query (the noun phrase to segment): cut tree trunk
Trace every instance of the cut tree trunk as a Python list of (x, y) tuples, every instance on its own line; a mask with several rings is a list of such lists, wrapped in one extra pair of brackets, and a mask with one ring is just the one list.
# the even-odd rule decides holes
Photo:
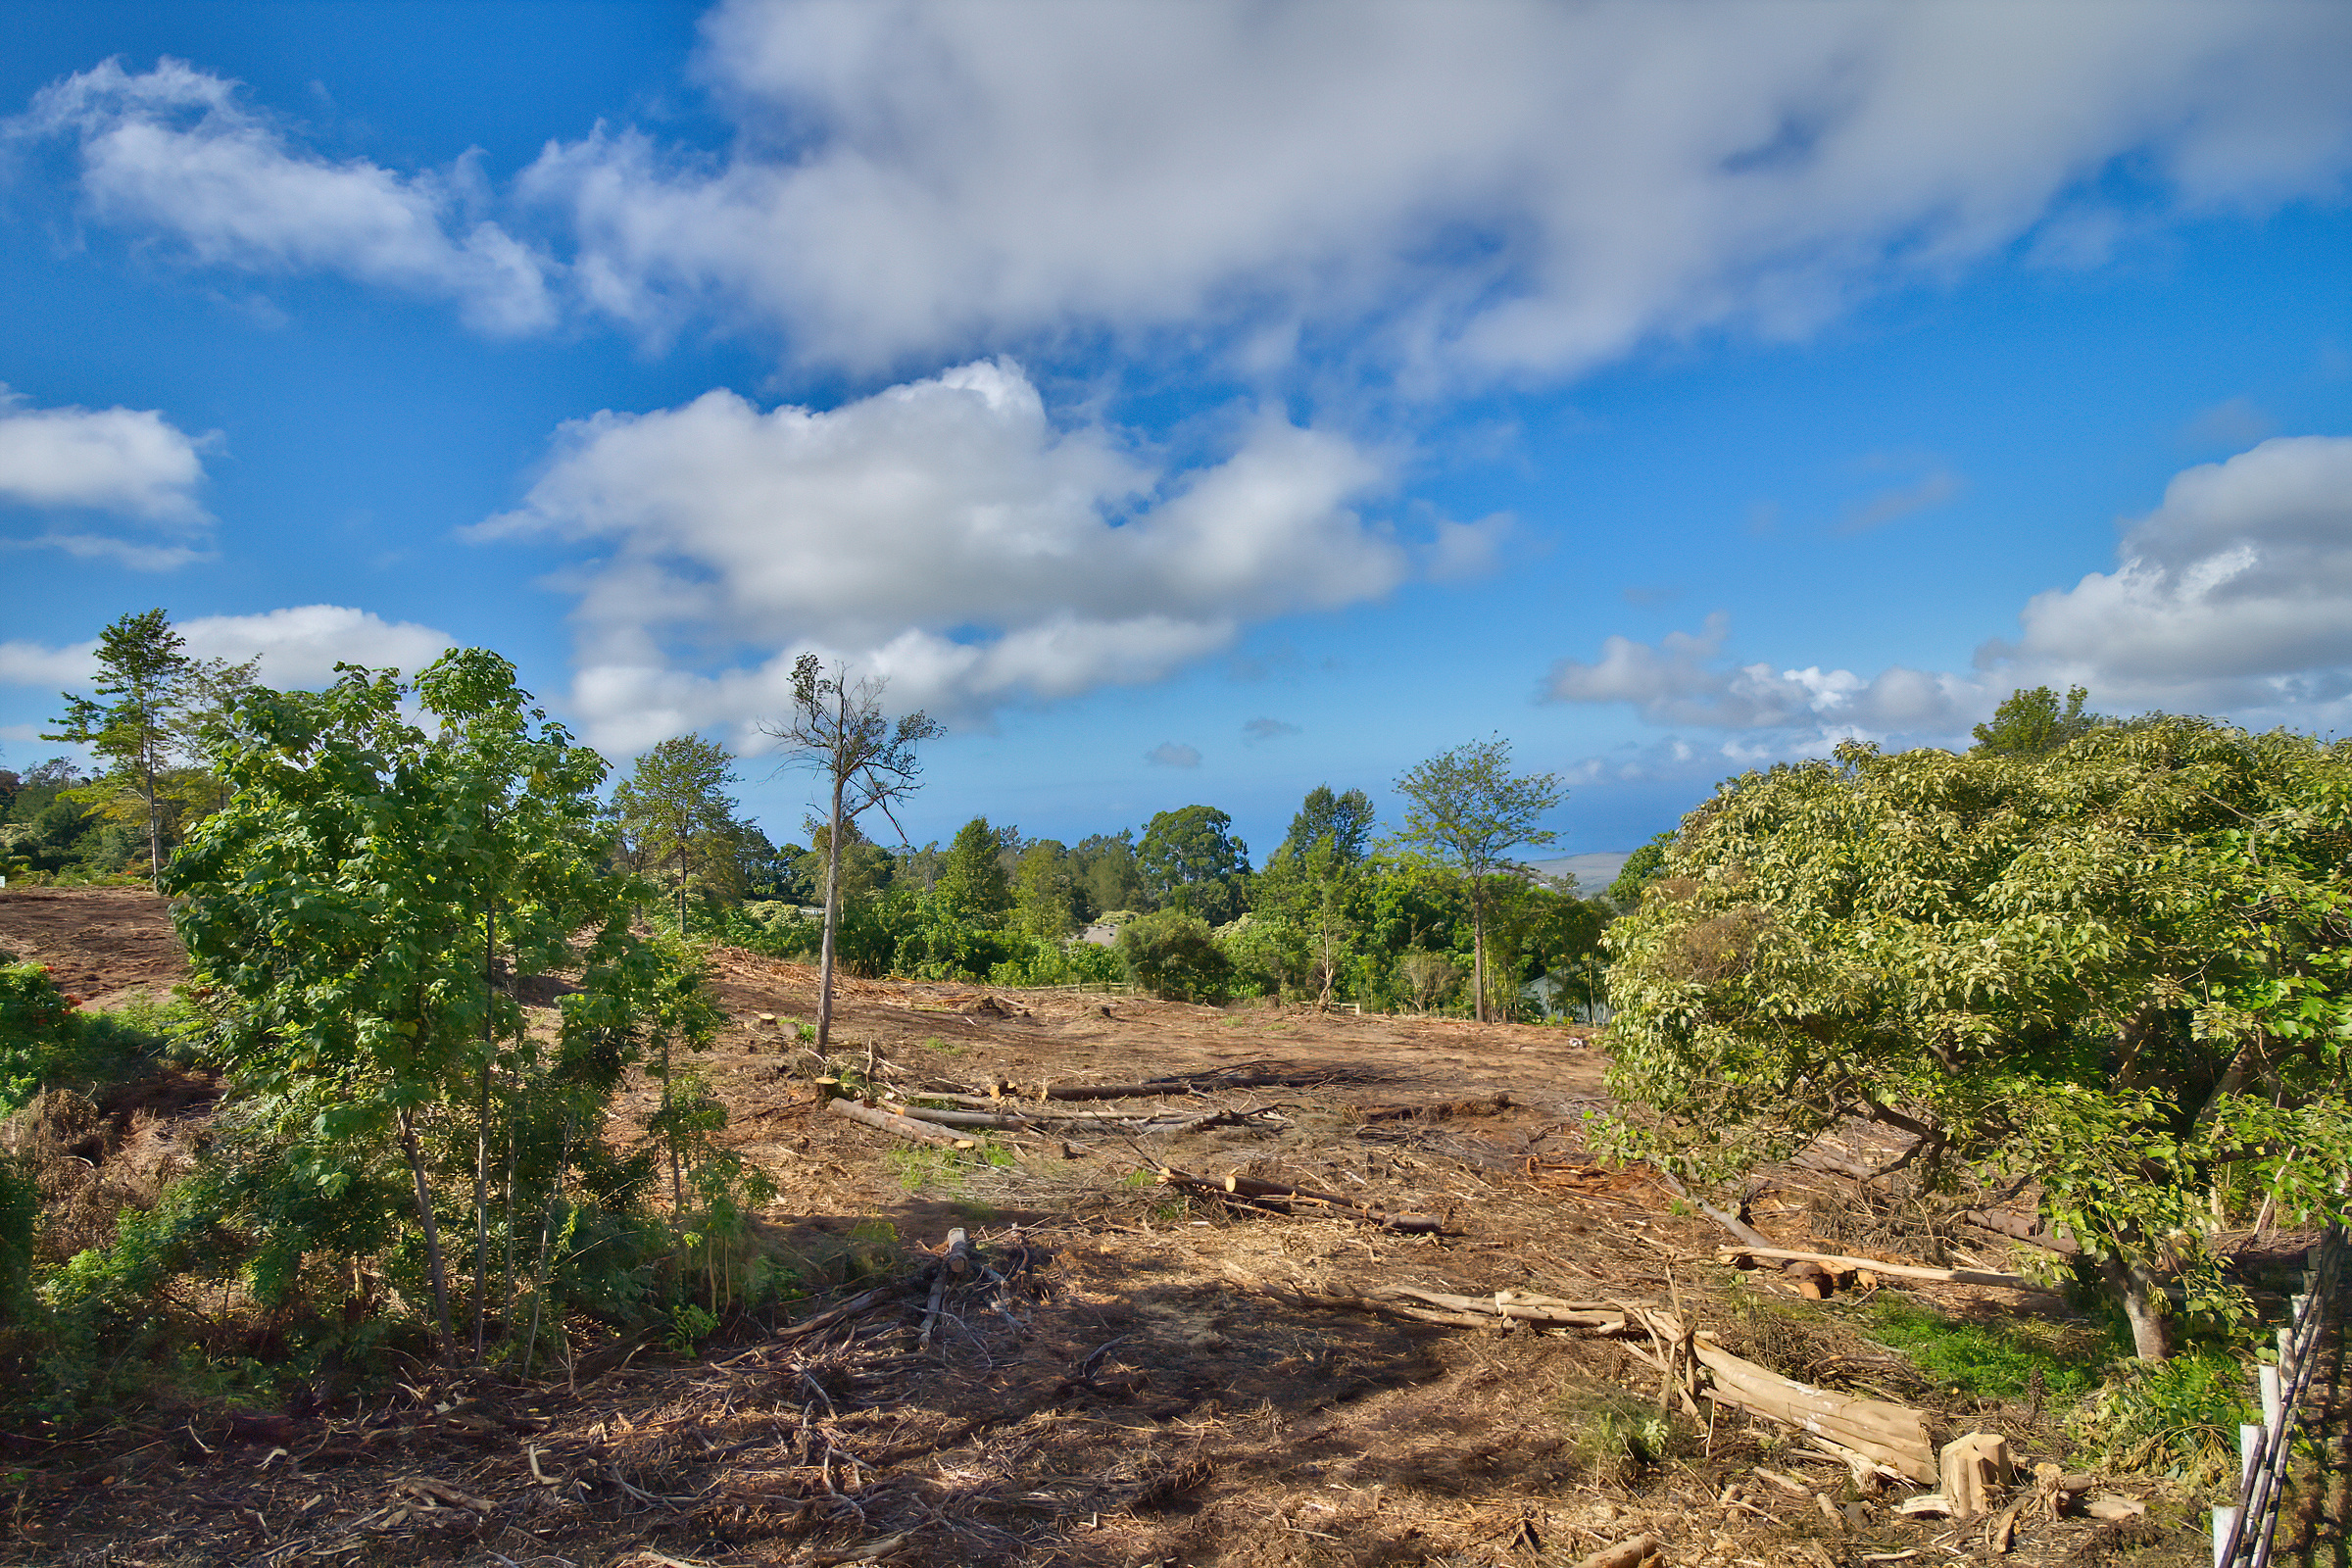
[[(1735, 1214), (1696, 1199), (1680, 1180), (1668, 1172), (1659, 1171), (1659, 1178), (1676, 1196), (1690, 1203), (1744, 1245), (1743, 1250), (1766, 1254), (1777, 1250), (1772, 1240)], [(1825, 1299), (1835, 1293), (1835, 1279), (1816, 1263), (1791, 1258), (1780, 1264), (1781, 1270), (1795, 1283), (1800, 1293), (1812, 1299)]]
[(1692, 1340), (1692, 1351), (1711, 1376), (1718, 1398), (1818, 1436), (1923, 1484), (1935, 1482), (1938, 1472), (1937, 1454), (1922, 1411), (1888, 1402), (1850, 1398), (1798, 1383), (1722, 1349), (1704, 1336)]
[(1289, 1204), (1300, 1202), (1324, 1206), (1386, 1229), (1410, 1234), (1440, 1234), (1444, 1222), (1433, 1215), (1395, 1214), (1337, 1196), (1232, 1174), (1220, 1181), (1201, 1177), (1170, 1167), (1159, 1168), (1158, 1181), (1191, 1194), (1275, 1212), (1290, 1213)]
[(971, 1143), (952, 1130), (930, 1122), (908, 1118), (847, 1099), (836, 1098), (826, 1101), (826, 1111), (916, 1142), (949, 1147)]
[(1726, 1257), (1747, 1256), (1760, 1259), (1806, 1261), (1832, 1269), (1865, 1271), (1893, 1278), (2027, 1290), (2042, 1290), (2021, 1275), (2003, 1272), (1907, 1265), (1860, 1257), (1764, 1246), (1719, 1249), (1719, 1255)]

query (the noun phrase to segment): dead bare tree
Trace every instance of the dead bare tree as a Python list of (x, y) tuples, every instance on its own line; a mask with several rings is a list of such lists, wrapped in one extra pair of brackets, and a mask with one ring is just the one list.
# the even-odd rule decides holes
[(880, 710), (886, 679), (878, 676), (851, 677), (846, 665), (836, 663), (829, 672), (815, 654), (803, 654), (795, 663), (792, 716), (782, 725), (761, 722), (760, 730), (783, 744), (790, 764), (814, 768), (830, 786), (816, 1050), (821, 1054), (829, 1050), (840, 895), (840, 867), (845, 829), (865, 811), (878, 806), (905, 839), (891, 807), (919, 786), (918, 744), (943, 732), (920, 709), (891, 723)]

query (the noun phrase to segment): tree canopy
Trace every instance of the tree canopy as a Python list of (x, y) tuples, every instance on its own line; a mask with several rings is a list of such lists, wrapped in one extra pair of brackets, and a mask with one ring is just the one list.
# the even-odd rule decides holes
[(1489, 878), (1511, 864), (1506, 854), (1517, 846), (1552, 844), (1557, 835), (1538, 825), (1567, 793), (1552, 773), (1512, 775), (1509, 743), (1497, 736), (1447, 750), (1420, 763), (1396, 780), (1396, 789), (1410, 803), (1397, 841), (1460, 871), (1468, 886), (1473, 921), (1473, 975), (1475, 1015), (1483, 1022), (1491, 1016), (1486, 947)]
[(1612, 1089), (1642, 1112), (1619, 1124), (1616, 1148), (1713, 1180), (1790, 1153), (1852, 1114), (1884, 1122), (1915, 1140), (1905, 1161), (1925, 1192), (1954, 1192), (1968, 1181), (2034, 1191), (2042, 1217), (2070, 1229), (2126, 1302), (2142, 1355), (2164, 1353), (2155, 1267), (2195, 1244), (2222, 1167), (2237, 1169), (2309, 1215), (2339, 1213), (2352, 1152), (2341, 1090), (2352, 1000), (2352, 750), (2289, 734), (2251, 735), (2201, 719), (2094, 727), (2043, 759), (1840, 747), (1836, 759), (1740, 776), (1686, 818), (1639, 913), (1611, 927)]
[(1161, 906), (1173, 906), (1215, 926), (1230, 922), (1247, 908), (1249, 865), (1247, 845), (1233, 833), (1230, 814), (1205, 805), (1196, 805), (1154, 814), (1149, 821), (1135, 854), (1149, 891)]
[(1974, 726), (1972, 756), (2029, 758), (2048, 756), (2097, 727), (2115, 722), (2106, 716), (2085, 710), (2088, 691), (2080, 685), (2070, 688), (2063, 703), (2050, 687), (2016, 690), (1997, 707), (1991, 720)]

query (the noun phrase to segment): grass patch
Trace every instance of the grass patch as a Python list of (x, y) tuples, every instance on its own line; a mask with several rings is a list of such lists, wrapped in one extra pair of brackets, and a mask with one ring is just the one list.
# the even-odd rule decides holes
[(902, 1189), (910, 1194), (932, 1194), (956, 1198), (964, 1192), (968, 1169), (973, 1163), (1002, 1168), (1014, 1166), (1017, 1156), (1007, 1145), (988, 1140), (972, 1152), (935, 1146), (898, 1148), (886, 1152), (884, 1160), (898, 1178)]
[(962, 1055), (967, 1048), (960, 1043), (952, 1043), (946, 1042), (934, 1035), (924, 1042), (925, 1049), (942, 1055), (954, 1057)]
[(2053, 1404), (2072, 1403), (2096, 1386), (2106, 1364), (2129, 1348), (2116, 1342), (2111, 1324), (2051, 1324), (2029, 1318), (2012, 1318), (1995, 1323), (1956, 1319), (1915, 1301), (1883, 1294), (1864, 1308), (1859, 1326), (1874, 1341), (1903, 1352), (1941, 1387), (1981, 1398), (2024, 1398), (2038, 1386)]
[(1688, 1425), (1657, 1406), (1656, 1401), (1616, 1385), (1596, 1382), (1579, 1382), (1568, 1385), (1551, 1402), (1551, 1412), (1571, 1434), (1579, 1455), (1600, 1481), (1621, 1483), (1690, 1449), (1691, 1431)]

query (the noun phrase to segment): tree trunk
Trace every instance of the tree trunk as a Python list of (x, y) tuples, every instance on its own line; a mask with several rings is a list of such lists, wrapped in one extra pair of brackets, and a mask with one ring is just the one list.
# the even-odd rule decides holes
[(413, 1175), (421, 1228), (426, 1246), (429, 1277), (432, 1286), (440, 1354), (445, 1363), (451, 1359), (452, 1336), (445, 1262), (428, 1182), (416, 1134), (414, 1108), (402, 1108), (396, 1115), (403, 1149)]
[(832, 808), (827, 849), (825, 901), (820, 957), (820, 989), (815, 1052), (821, 1056), (828, 1054), (832, 1011), (839, 893), (839, 876), (843, 829), (842, 807), (846, 781), (837, 771), (833, 783)]
[(157, 791), (152, 741), (141, 747), (141, 757), (149, 817), (152, 881), (160, 889), (161, 865), (161, 847), (160, 805)]
[(1484, 942), (1483, 907), (1483, 890), (1479, 879), (1474, 872), (1471, 878), (1471, 898), (1474, 927), (1474, 1017), (1479, 1023), (1489, 1021)]
[(2169, 1326), (2163, 1312), (2164, 1298), (2147, 1265), (2141, 1261), (2130, 1261), (2110, 1253), (2100, 1264), (2110, 1289), (2122, 1302), (2132, 1333), (2135, 1356), (2148, 1360), (2165, 1360), (2171, 1355)]
[(472, 1334), (474, 1357), (478, 1363), (484, 1350), (487, 1254), (488, 1144), (487, 1123), (491, 1108), (495, 1019), (494, 1004), (495, 905), (485, 913), (485, 940), (483, 1054), (480, 1071), (477, 1109), (477, 1138), (474, 1202), (476, 1213), (476, 1250)]

